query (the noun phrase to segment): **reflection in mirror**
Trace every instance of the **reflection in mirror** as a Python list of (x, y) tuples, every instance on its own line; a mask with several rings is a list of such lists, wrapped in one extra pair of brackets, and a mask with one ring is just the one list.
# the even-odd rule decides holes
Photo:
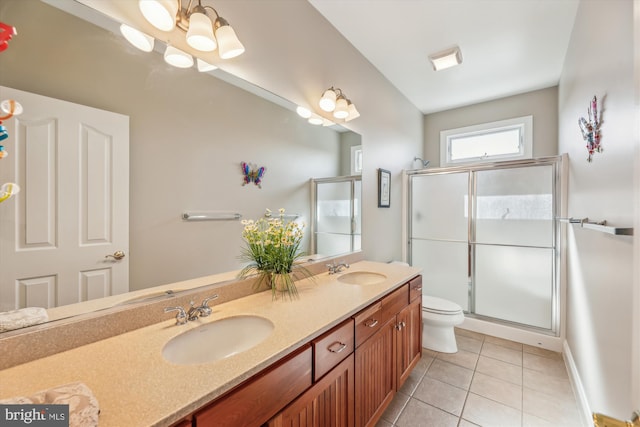
[(332, 256), (361, 250), (361, 201), (362, 189), (360, 176), (341, 177), (312, 180), (314, 197), (312, 246), (315, 253)]
[[(182, 286), (204, 285), (235, 277), (224, 273), (239, 269), (242, 226), (238, 220), (214, 221), (184, 221), (183, 212), (239, 213), (245, 219), (257, 219), (267, 209), (284, 208), (309, 225), (311, 218), (310, 178), (350, 175), (351, 146), (361, 145), (359, 135), (330, 128), (312, 126), (298, 116), (284, 99), (276, 104), (214, 77), (210, 74), (171, 67), (156, 53), (144, 53), (131, 46), (116, 30), (111, 32), (37, 0), (0, 3), (0, 20), (19, 29), (8, 49), (0, 54), (0, 85), (69, 104), (111, 113), (128, 123), (129, 164), (112, 165), (109, 150), (105, 159), (90, 151), (77, 171), (62, 165), (79, 154), (74, 139), (53, 132), (51, 145), (45, 148), (29, 143), (24, 130), (62, 112), (58, 107), (43, 111), (37, 101), (16, 121), (11, 144), (4, 140), (6, 149), (18, 155), (0, 160), (0, 181), (17, 181), (23, 192), (0, 206), (0, 240), (23, 243), (1, 246), (0, 251), (14, 250), (18, 257), (29, 251), (58, 253), (48, 265), (62, 267), (70, 256), (57, 250), (65, 240), (65, 228), (88, 229), (86, 217), (69, 218), (63, 201), (68, 194), (80, 194), (85, 211), (99, 208), (88, 203), (103, 203), (107, 217), (101, 217), (100, 239), (81, 241), (81, 249), (94, 249), (91, 260), (72, 275), (74, 279), (61, 279), (56, 270), (38, 262), (38, 270), (13, 272), (0, 256), (0, 312), (31, 305), (50, 307), (69, 305), (81, 311), (105, 308), (98, 299), (118, 292), (115, 273), (103, 274), (106, 268), (124, 268), (129, 291), (140, 291), (163, 284), (152, 292), (176, 291)], [(47, 201), (30, 192), (31, 183), (25, 183), (22, 166), (28, 153), (38, 156), (50, 181), (39, 181)], [(103, 166), (94, 177), (128, 178), (128, 185), (115, 180), (112, 188), (102, 190), (100, 198), (82, 189), (81, 176), (93, 173), (95, 163)], [(85, 126), (79, 145), (110, 147), (115, 126)], [(252, 184), (243, 185), (242, 161), (267, 168), (260, 187)], [(113, 194), (128, 194), (128, 215), (116, 222)], [(118, 226), (130, 228), (122, 247), (105, 246)], [(45, 226), (46, 244), (33, 244), (20, 233), (29, 232)], [(112, 304), (142, 297), (136, 293), (109, 300)], [(126, 256), (120, 260), (105, 257), (121, 250)], [(58, 220), (70, 220), (73, 226), (60, 226)], [(58, 124), (55, 130), (63, 128), (62, 118), (50, 121)], [(308, 226), (305, 244), (311, 253)], [(33, 215), (33, 203), (43, 208)], [(80, 120), (79, 112), (70, 115)]]

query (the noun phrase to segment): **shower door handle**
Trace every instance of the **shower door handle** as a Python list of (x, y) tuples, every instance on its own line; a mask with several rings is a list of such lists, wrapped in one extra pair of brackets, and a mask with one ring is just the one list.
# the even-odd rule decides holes
[(468, 276), (470, 279), (471, 275), (471, 244), (468, 244), (468, 257), (467, 261), (468, 271)]

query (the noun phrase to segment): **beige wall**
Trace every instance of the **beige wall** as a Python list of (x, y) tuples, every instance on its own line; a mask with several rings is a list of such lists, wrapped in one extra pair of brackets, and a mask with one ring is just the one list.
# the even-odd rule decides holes
[[(559, 149), (570, 156), (568, 215), (574, 217), (587, 217), (593, 220), (607, 220), (611, 225), (634, 226), (634, 160), (638, 130), (634, 124), (633, 36), (633, 1), (582, 1), (579, 8), (559, 86)], [(632, 309), (633, 283), (633, 238), (607, 235), (573, 226), (568, 228), (567, 342), (582, 382), (590, 409), (627, 420), (634, 409), (631, 400), (632, 382), (639, 382), (640, 378), (632, 378)], [(592, 164), (586, 161), (587, 153), (577, 123), (578, 118), (586, 115), (588, 105), (594, 95), (598, 96), (604, 107), (604, 121), (602, 127), (602, 142), (605, 152), (595, 154)]]
[[(255, 218), (263, 214), (265, 208), (277, 209), (284, 206), (290, 213), (300, 213), (309, 224), (310, 208), (310, 178), (339, 175), (340, 136), (337, 132), (308, 124), (294, 113), (210, 76), (197, 73), (196, 69), (180, 70), (167, 65), (158, 54), (145, 54), (131, 47), (123, 38), (102, 30), (38, 1), (24, 0), (4, 2), (0, 6), (0, 20), (18, 27), (18, 34), (0, 57), (0, 84), (56, 98), (130, 115), (130, 234), (131, 288), (136, 289), (238, 268), (242, 225), (238, 222), (185, 222), (180, 219), (181, 212), (188, 210), (236, 211), (248, 218)], [(261, 189), (252, 184), (242, 187), (241, 161), (253, 162), (268, 168)]]
[[(305, 0), (216, 0), (216, 8), (233, 26), (247, 49), (243, 56), (227, 61), (216, 61), (221, 68), (297, 104), (309, 107), (320, 113), (317, 103), (323, 91), (330, 86), (340, 87), (358, 107), (361, 117), (348, 123), (346, 127), (362, 135), (364, 149), (363, 192), (363, 252), (370, 260), (385, 261), (401, 258), (401, 169), (411, 167), (413, 157), (422, 152), (422, 114), (394, 87), (318, 12)], [(391, 209), (377, 209), (377, 168), (383, 168), (392, 171)], [(129, 22), (144, 26), (133, 2), (112, 2), (111, 14), (117, 8)], [(104, 0), (82, 0), (82, 2), (101, 8), (109, 6)], [(155, 35), (151, 26), (147, 23), (144, 29)]]
[[(348, 128), (362, 135), (364, 151), (363, 190), (363, 250), (368, 260), (387, 261), (401, 258), (401, 170), (411, 166), (413, 157), (422, 152), (422, 114), (306, 1), (276, 0), (263, 1), (241, 0), (224, 0), (215, 3), (234, 26), (248, 48), (241, 60), (228, 62), (224, 67), (235, 74), (283, 96), (295, 103), (313, 107), (318, 112), (317, 102), (323, 91), (330, 86), (341, 87), (357, 106), (362, 116), (346, 124)], [(377, 208), (377, 171), (378, 167), (392, 171), (391, 205), (389, 209)]]
[(424, 131), (425, 139), (424, 146), (425, 160), (431, 160), (430, 167), (440, 166), (440, 131), (529, 115), (533, 115), (533, 157), (553, 156), (558, 154), (557, 129), (558, 124), (557, 105), (557, 86), (544, 89), (445, 111), (424, 115)]

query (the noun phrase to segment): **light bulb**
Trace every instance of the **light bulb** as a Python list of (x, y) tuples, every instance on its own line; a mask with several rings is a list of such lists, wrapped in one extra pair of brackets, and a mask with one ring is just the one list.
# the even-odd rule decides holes
[(120, 29), (121, 33), (129, 43), (130, 43), (135, 47), (145, 52), (149, 52), (153, 51), (155, 39), (149, 35), (145, 34), (140, 31), (125, 24), (121, 24)]
[(164, 58), (167, 63), (176, 67), (181, 68), (188, 68), (192, 66), (194, 62), (193, 57), (185, 52), (178, 49), (172, 46), (167, 46), (164, 54)]
[(246, 50), (239, 40), (233, 28), (229, 25), (227, 21), (220, 17), (217, 17), (215, 25), (216, 28), (215, 35), (219, 45), (219, 56), (223, 59), (229, 59), (241, 55)]
[(344, 97), (340, 97), (337, 101), (335, 107), (335, 109), (333, 113), (333, 116), (338, 119), (345, 119), (349, 114), (347, 108), (348, 108), (347, 101)]
[(352, 120), (360, 116), (360, 114), (357, 110), (354, 104), (349, 102), (347, 112), (348, 110), (348, 117), (344, 120), (348, 121)]
[(327, 112), (330, 112), (334, 110), (336, 106), (336, 95), (335, 91), (331, 89), (327, 89), (322, 96), (319, 102), (319, 105), (321, 109)]
[(312, 114), (310, 110), (304, 107), (300, 106), (299, 105), (296, 109), (297, 114), (303, 118), (310, 118)]
[(194, 12), (189, 16), (189, 28), (186, 35), (187, 43), (195, 49), (202, 51), (209, 52), (215, 50), (217, 47), (217, 43), (214, 37), (212, 23), (208, 16), (204, 13)]
[(218, 69), (218, 67), (203, 60), (199, 58), (197, 58), (197, 68), (199, 72), (206, 72)]
[(160, 30), (165, 31), (170, 31), (176, 26), (176, 18), (178, 11), (178, 0), (139, 0), (139, 9), (147, 21)]

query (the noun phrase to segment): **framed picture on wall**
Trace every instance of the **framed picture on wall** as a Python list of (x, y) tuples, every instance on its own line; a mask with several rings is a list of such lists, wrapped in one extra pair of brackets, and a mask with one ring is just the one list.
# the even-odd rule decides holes
[(390, 182), (391, 176), (390, 171), (382, 169), (378, 169), (378, 207), (386, 208), (390, 207)]

